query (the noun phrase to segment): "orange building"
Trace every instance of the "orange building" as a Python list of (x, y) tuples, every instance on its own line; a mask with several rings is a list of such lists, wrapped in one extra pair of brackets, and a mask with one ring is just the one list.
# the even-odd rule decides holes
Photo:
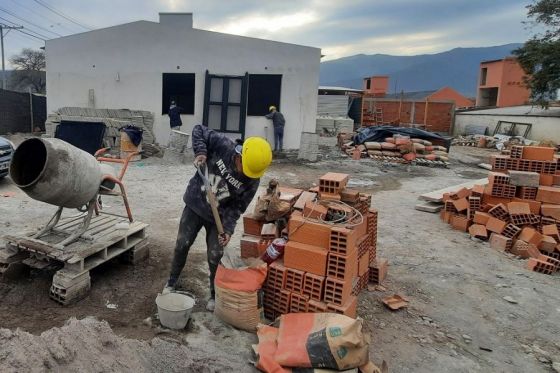
[(521, 105), (529, 103), (530, 90), (525, 85), (523, 81), (525, 74), (523, 70), (514, 57), (506, 57), (508, 58), (498, 60), (484, 61), (480, 63), (479, 83), (477, 92), (476, 107), (483, 107), (489, 106), (493, 107), (504, 107)]
[(369, 95), (376, 97), (384, 97), (388, 89), (389, 77), (387, 76), (371, 76), (373, 77), (364, 78), (363, 87), (364, 94)]

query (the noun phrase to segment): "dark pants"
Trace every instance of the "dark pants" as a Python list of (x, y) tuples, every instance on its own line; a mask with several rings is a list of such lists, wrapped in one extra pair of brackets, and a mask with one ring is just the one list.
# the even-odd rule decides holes
[(169, 281), (169, 285), (175, 285), (185, 264), (189, 250), (195, 240), (200, 229), (204, 227), (206, 231), (207, 254), (208, 264), (210, 272), (210, 284), (211, 296), (213, 299), (215, 295), (214, 284), (214, 279), (218, 265), (223, 255), (223, 247), (219, 244), (217, 228), (213, 222), (208, 222), (204, 220), (189, 207), (185, 206), (181, 217), (174, 255), (171, 270)]
[(282, 126), (277, 126), (279, 127), (274, 127), (274, 151), (281, 150), (283, 150), (283, 145), (284, 127)]

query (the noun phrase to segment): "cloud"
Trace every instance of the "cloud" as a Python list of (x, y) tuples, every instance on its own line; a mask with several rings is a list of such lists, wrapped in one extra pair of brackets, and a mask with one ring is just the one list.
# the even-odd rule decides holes
[(210, 28), (210, 30), (238, 35), (249, 36), (262, 36), (263, 32), (270, 35), (274, 33), (281, 32), (287, 29), (297, 29), (315, 22), (320, 19), (315, 12), (307, 10), (284, 15), (273, 15), (258, 13), (240, 17), (231, 17), (228, 22), (220, 24)]

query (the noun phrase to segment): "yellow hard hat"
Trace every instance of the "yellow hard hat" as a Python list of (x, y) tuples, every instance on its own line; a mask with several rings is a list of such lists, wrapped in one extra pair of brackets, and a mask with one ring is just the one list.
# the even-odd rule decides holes
[(260, 178), (272, 162), (272, 152), (270, 144), (263, 138), (259, 137), (250, 137), (243, 142), (242, 153), (242, 163), (243, 173), (250, 178)]
[(269, 107), (269, 111), (276, 110), (276, 106), (272, 105)]

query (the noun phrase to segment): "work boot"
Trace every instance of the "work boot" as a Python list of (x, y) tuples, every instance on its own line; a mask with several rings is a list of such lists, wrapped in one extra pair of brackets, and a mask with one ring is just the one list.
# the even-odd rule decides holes
[(206, 308), (206, 310), (210, 312), (214, 312), (215, 306), (215, 300), (214, 298), (210, 298), (207, 303)]

